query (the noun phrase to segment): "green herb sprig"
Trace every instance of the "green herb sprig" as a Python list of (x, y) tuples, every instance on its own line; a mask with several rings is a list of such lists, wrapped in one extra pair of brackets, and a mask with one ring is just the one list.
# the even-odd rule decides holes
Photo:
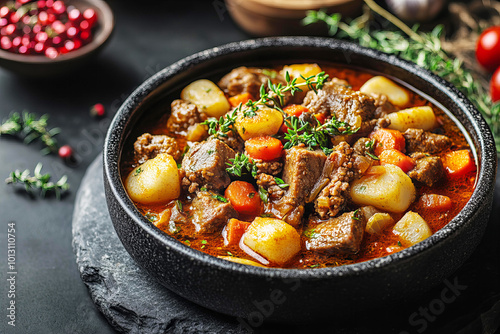
[(326, 23), (329, 29), (329, 34), (338, 38), (352, 40), (363, 46), (379, 50), (390, 54), (394, 54), (404, 59), (411, 61), (445, 79), (450, 82), (470, 99), (482, 113), (493, 132), (495, 138), (497, 151), (500, 152), (500, 103), (493, 103), (484, 87), (475, 80), (471, 71), (465, 67), (460, 59), (452, 58), (442, 49), (441, 38), (443, 34), (443, 25), (438, 25), (430, 32), (419, 32), (417, 26), (410, 28), (394, 16), (383, 9), (372, 0), (364, 0), (370, 9), (380, 15), (399, 30), (389, 30), (373, 29), (371, 23), (372, 18), (369, 11), (352, 21), (342, 21), (340, 13), (329, 15), (324, 11), (309, 11), (303, 21), (305, 25), (321, 22)]
[(51, 176), (49, 173), (41, 174), (42, 164), (38, 163), (35, 168), (33, 177), (30, 175), (30, 171), (26, 170), (22, 172), (18, 170), (12, 172), (10, 176), (4, 181), (8, 184), (24, 184), (25, 189), (28, 193), (32, 193), (34, 189), (40, 189), (40, 195), (43, 199), (47, 192), (54, 192), (57, 198), (60, 199), (61, 194), (69, 189), (69, 185), (67, 182), (67, 176), (65, 175), (60, 178), (56, 183), (50, 182)]
[(58, 151), (57, 141), (53, 137), (60, 132), (59, 128), (48, 129), (48, 115), (44, 115), (37, 119), (36, 115), (28, 112), (24, 112), (21, 114), (15, 112), (10, 115), (11, 116), (0, 125), (0, 135), (11, 135), (15, 136), (18, 135), (24, 138), (24, 143), (28, 144), (38, 139), (46, 146), (41, 152), (45, 154)]
[(314, 127), (311, 123), (294, 116), (290, 116), (285, 119), (285, 123), (288, 128), (287, 132), (283, 138), (288, 142), (283, 146), (286, 150), (301, 143), (305, 144), (310, 149), (314, 149), (318, 147), (324, 151), (327, 155), (331, 153), (332, 150), (328, 147), (329, 143), (329, 137), (337, 135), (347, 135), (356, 133), (359, 129), (352, 129), (348, 123), (338, 121), (334, 116), (323, 124), (318, 121)]
[(226, 171), (230, 174), (234, 176), (240, 177), (244, 174), (248, 172), (255, 178), (257, 174), (258, 169), (254, 162), (250, 162), (249, 158), (243, 153), (237, 153), (234, 159), (229, 159), (230, 163), (226, 164), (231, 167), (226, 168)]

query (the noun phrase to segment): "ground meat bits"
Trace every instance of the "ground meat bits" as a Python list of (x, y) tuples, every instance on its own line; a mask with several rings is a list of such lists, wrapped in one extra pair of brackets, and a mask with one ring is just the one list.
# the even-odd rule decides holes
[(148, 160), (153, 158), (157, 155), (161, 153), (167, 153), (171, 155), (175, 159), (173, 160), (179, 161), (181, 157), (181, 152), (175, 139), (164, 135), (152, 135), (148, 133), (145, 133), (138, 138), (134, 144), (134, 152), (135, 158), (138, 164), (141, 164)]
[(195, 105), (186, 101), (178, 99), (173, 101), (171, 105), (171, 115), (167, 122), (167, 128), (169, 132), (177, 134), (185, 134), (185, 132), (189, 127), (206, 119), (206, 115), (204, 113), (200, 114)]

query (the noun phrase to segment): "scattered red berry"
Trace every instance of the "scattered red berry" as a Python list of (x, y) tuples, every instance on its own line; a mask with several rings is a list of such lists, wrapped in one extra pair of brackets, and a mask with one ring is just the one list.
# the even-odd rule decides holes
[(493, 102), (499, 102), (500, 100), (500, 66), (494, 73), (491, 79), (490, 84), (490, 95)]
[(480, 36), (477, 43), (476, 52), (476, 57), (479, 63), (486, 69), (491, 72), (497, 69), (500, 65), (500, 26), (493, 26), (483, 31)]
[(41, 54), (53, 59), (61, 55), (75, 50), (89, 43), (92, 39), (93, 29), (98, 19), (96, 11), (90, 8), (79, 9), (74, 6), (66, 4), (64, 0), (16, 0), (11, 3), (0, 7), (0, 48), (14, 53), (25, 54)]
[(105, 109), (102, 103), (96, 103), (90, 110), (91, 116), (96, 117), (103, 117), (105, 114)]
[(59, 148), (58, 155), (63, 159), (68, 160), (72, 158), (73, 156), (73, 149), (68, 145), (64, 145)]

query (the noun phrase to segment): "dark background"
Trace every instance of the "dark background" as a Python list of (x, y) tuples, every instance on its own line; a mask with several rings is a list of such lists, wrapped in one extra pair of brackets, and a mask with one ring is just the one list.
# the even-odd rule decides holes
[[(86, 288), (80, 279), (71, 244), (71, 223), (74, 199), (82, 177), (89, 163), (101, 152), (103, 140), (109, 120), (129, 93), (145, 79), (173, 62), (198, 51), (229, 42), (245, 39), (250, 37), (236, 27), (223, 7), (223, 1), (108, 1), (115, 13), (116, 28), (112, 39), (101, 54), (83, 69), (58, 78), (33, 79), (20, 77), (0, 68), (0, 119), (5, 119), (11, 112), (27, 110), (38, 115), (49, 114), (50, 127), (61, 127), (62, 133), (56, 137), (60, 144), (69, 144), (74, 148), (78, 162), (75, 167), (66, 166), (56, 155), (42, 156), (39, 152), (41, 145), (34, 143), (26, 147), (18, 138), (0, 137), (0, 179), (6, 178), (14, 169), (33, 169), (38, 161), (44, 164), (43, 170), (58, 178), (64, 174), (68, 175), (71, 191), (60, 201), (52, 197), (44, 199), (28, 196), (21, 188), (0, 184), (0, 333), (113, 333), (112, 328), (93, 305)], [(467, 289), (434, 320), (430, 321), (427, 331), (452, 332), (465, 328), (465, 333), (480, 331), (486, 327), (497, 328), (500, 320), (500, 280), (497, 214), (490, 222), (489, 230), (483, 243), (468, 263), (449, 279), (458, 279)], [(6, 274), (7, 226), (8, 222), (15, 222), (17, 242), (16, 328), (7, 326), (6, 296), (7, 290)], [(401, 323), (401, 330), (416, 331), (408, 323), (409, 315), (439, 296), (443, 285), (426, 294), (422, 299), (394, 318), (389, 314), (386, 320)], [(98, 102), (103, 103), (108, 111), (107, 118), (98, 120), (89, 115), (89, 107)], [(495, 200), (497, 213), (500, 200), (497, 195)]]

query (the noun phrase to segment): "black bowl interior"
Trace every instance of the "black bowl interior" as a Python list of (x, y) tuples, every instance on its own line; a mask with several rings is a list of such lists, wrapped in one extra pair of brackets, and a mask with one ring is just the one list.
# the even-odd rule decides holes
[[(491, 206), (496, 172), (496, 153), (493, 138), (486, 122), (466, 97), (446, 81), (415, 65), (395, 57), (350, 43), (332, 39), (304, 37), (276, 37), (233, 43), (196, 54), (171, 65), (146, 81), (123, 104), (112, 123), (106, 139), (104, 151), (104, 169), (111, 215), (116, 229), (124, 245), (138, 263), (169, 288), (194, 302), (224, 313), (243, 316), (252, 310), (248, 302), (258, 297), (257, 289), (269, 290), (271, 286), (280, 286), (287, 280), (300, 280), (306, 291), (295, 295), (296, 305), (311, 305), (318, 302), (318, 295), (332, 295), (332, 285), (341, 289), (333, 294), (340, 300), (347, 300), (346, 288), (358, 294), (369, 294), (373, 300), (392, 300), (416, 295), (438, 283), (462, 264), (477, 245), (483, 233)], [(158, 117), (161, 113), (169, 110), (170, 102), (179, 96), (181, 89), (194, 80), (201, 78), (217, 79), (237, 66), (271, 66), (295, 62), (325, 62), (357, 67), (389, 76), (430, 97), (434, 102), (462, 125), (478, 162), (478, 176), (475, 190), (470, 200), (461, 213), (442, 229), (426, 240), (412, 247), (386, 257), (346, 266), (317, 269), (267, 269), (242, 265), (218, 259), (187, 247), (161, 231), (141, 215), (128, 197), (122, 185), (119, 167), (123, 150), (131, 147), (128, 140), (136, 135), (135, 128), (148, 119)], [(179, 280), (181, 275), (171, 273), (178, 265), (188, 271), (211, 273), (220, 283), (213, 280), (204, 284)], [(281, 307), (282, 312), (275, 312), (272, 318), (278, 320), (305, 318), (317, 311), (314, 307), (298, 316), (286, 314), (289, 308)], [(145, 252), (138, 247), (161, 247), (160, 251), (148, 249), (171, 264), (161, 264), (156, 260), (143, 258)], [(233, 281), (245, 283), (232, 289), (225, 289), (221, 284)], [(369, 280), (377, 282), (381, 288), (376, 292), (361, 285), (374, 286)], [(241, 294), (241, 288), (250, 291), (235, 299), (234, 294)], [(354, 297), (353, 302), (363, 300), (368, 297)], [(132, 232), (142, 236), (129, 237)], [(412, 276), (411, 282), (402, 278)]]

